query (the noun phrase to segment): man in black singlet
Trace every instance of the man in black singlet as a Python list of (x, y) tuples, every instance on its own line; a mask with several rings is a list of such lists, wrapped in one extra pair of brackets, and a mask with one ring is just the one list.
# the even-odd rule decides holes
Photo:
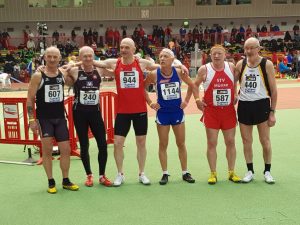
[[(65, 117), (64, 106), (64, 92), (65, 76), (57, 67), (61, 58), (60, 51), (55, 47), (50, 47), (45, 50), (45, 55), (46, 66), (43, 72), (37, 72), (33, 75), (29, 85), (27, 100), (27, 109), (29, 117), (30, 129), (35, 133), (40, 133), (43, 153), (43, 165), (48, 178), (48, 193), (53, 194), (57, 192), (52, 173), (52, 158), (53, 138), (55, 138), (59, 148), (61, 156), (60, 161), (60, 165), (62, 172), (63, 179), (62, 184), (64, 189), (76, 191), (80, 188), (77, 185), (72, 183), (69, 179), (70, 155), (70, 151), (69, 134)], [(33, 110), (36, 102), (36, 117), (35, 119)]]
[(98, 148), (99, 180), (99, 183), (105, 186), (112, 186), (112, 183), (105, 177), (105, 171), (107, 160), (107, 148), (105, 126), (101, 114), (100, 106), (99, 91), (101, 80), (101, 76), (110, 76), (114, 76), (114, 73), (100, 68), (94, 68), (93, 64), (94, 54), (94, 50), (86, 45), (79, 50), (79, 57), (82, 65), (73, 68), (68, 72), (67, 81), (70, 80), (74, 85), (75, 100), (73, 106), (73, 113), (74, 123), (80, 144), (81, 158), (87, 177), (85, 185), (89, 187), (93, 186), (93, 176), (90, 165), (89, 148), (88, 128), (90, 128), (96, 140)]

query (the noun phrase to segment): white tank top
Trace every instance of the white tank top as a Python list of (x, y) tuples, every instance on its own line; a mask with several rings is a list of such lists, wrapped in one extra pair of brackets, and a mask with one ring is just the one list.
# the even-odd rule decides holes
[[(216, 70), (212, 67), (211, 63), (207, 63), (206, 66), (207, 73), (206, 74), (206, 79), (203, 84), (203, 85), (205, 92), (208, 88), (212, 80), (213, 79), (216, 72)], [(228, 62), (223, 62), (225, 63), (224, 72), (232, 81), (234, 84), (234, 76), (231, 70)]]
[(268, 92), (265, 83), (263, 74), (260, 63), (257, 67), (248, 67), (248, 65), (246, 65), (244, 71), (242, 71), (241, 80), (240, 85), (239, 100), (244, 101), (256, 101), (262, 99), (269, 98)]

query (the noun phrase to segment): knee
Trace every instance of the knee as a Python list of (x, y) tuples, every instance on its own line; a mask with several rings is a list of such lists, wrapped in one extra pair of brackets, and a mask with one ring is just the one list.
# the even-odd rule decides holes
[(225, 140), (225, 143), (226, 147), (231, 149), (235, 147), (235, 139), (233, 138), (229, 138), (231, 139)]
[(217, 145), (217, 141), (213, 141), (209, 140), (208, 139), (207, 144), (208, 149), (215, 149)]
[(252, 137), (248, 137), (242, 136), (242, 141), (244, 145), (247, 145), (252, 144), (253, 141)]
[(185, 143), (184, 141), (182, 142), (176, 142), (177, 146), (179, 150), (179, 151), (184, 150), (185, 150), (185, 146), (186, 148)]
[(159, 148), (160, 146), (159, 150), (162, 151), (166, 151), (166, 150), (168, 146), (168, 141), (160, 141), (159, 144)]
[(270, 144), (270, 140), (267, 136), (266, 138), (260, 138), (260, 141), (262, 146), (264, 150), (266, 150), (270, 149), (271, 143)]
[(145, 148), (146, 144), (146, 139), (144, 138), (140, 138), (139, 140), (138, 138), (136, 142), (137, 146), (138, 149)]

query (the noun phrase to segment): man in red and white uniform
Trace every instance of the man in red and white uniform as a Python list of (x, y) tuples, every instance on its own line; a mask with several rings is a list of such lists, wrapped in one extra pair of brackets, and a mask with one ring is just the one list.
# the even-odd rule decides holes
[(216, 164), (217, 154), (216, 150), (219, 131), (221, 130), (224, 137), (226, 148), (226, 155), (228, 163), (228, 179), (234, 182), (238, 182), (241, 180), (234, 172), (236, 156), (235, 137), (236, 123), (237, 125), (236, 112), (234, 106), (236, 102), (236, 84), (237, 80), (234, 75), (235, 68), (233, 64), (225, 61), (225, 49), (220, 45), (215, 45), (211, 50), (212, 63), (209, 63), (200, 67), (195, 82), (195, 84), (198, 88), (203, 81), (204, 89), (204, 96), (202, 101), (198, 98), (195, 99), (198, 107), (203, 113), (201, 120), (206, 128), (207, 142), (207, 158), (210, 166), (211, 174), (208, 180), (209, 185), (217, 183)]

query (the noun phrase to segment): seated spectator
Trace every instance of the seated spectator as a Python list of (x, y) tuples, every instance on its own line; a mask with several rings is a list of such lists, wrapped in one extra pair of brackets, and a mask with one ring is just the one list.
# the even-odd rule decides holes
[(286, 42), (292, 41), (292, 38), (289, 32), (290, 31), (286, 31), (285, 33), (284, 40)]
[(279, 60), (278, 69), (281, 74), (286, 74), (290, 76), (292, 76), (292, 69), (284, 64), (283, 60), (281, 57)]

